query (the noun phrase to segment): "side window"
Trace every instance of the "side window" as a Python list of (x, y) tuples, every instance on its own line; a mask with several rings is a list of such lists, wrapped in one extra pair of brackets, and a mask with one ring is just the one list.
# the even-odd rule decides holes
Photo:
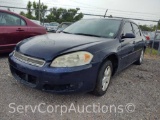
[(136, 24), (132, 23), (133, 28), (134, 30), (134, 34), (135, 32), (136, 37), (140, 37), (141, 35), (140, 29), (139, 28)]
[(124, 24), (123, 32), (124, 36), (126, 33), (133, 33), (133, 29), (132, 28), (131, 23), (127, 22)]
[(17, 16), (6, 13), (1, 12), (0, 15), (0, 26), (22, 26), (20, 25), (25, 26), (26, 24), (26, 22), (19, 17)]
[(160, 33), (157, 33), (156, 38), (156, 40), (160, 40)]
[(21, 24), (21, 20), (20, 22), (21, 19), (20, 18), (10, 14), (5, 13), (7, 14), (4, 16), (6, 21), (6, 25), (11, 26), (20, 26)]
[(6, 24), (6, 21), (4, 17), (4, 13), (0, 12), (0, 26), (2, 26)]
[(21, 20), (21, 26), (26, 26), (26, 22), (22, 19)]

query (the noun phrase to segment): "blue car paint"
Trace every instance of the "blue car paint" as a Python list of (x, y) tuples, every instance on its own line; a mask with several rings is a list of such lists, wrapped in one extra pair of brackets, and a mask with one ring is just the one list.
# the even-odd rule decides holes
[[(52, 68), (50, 67), (50, 63), (48, 63), (44, 66), (40, 68), (41, 67), (37, 67), (27, 64), (23, 63), (12, 56), (12, 54), (11, 53), (9, 58), (10, 68), (14, 77), (20, 82), (26, 85), (34, 88), (41, 89), (45, 91), (52, 92), (60, 93), (81, 92), (89, 92), (89, 91), (94, 89), (95, 83), (96, 83), (97, 70), (99, 67), (100, 63), (93, 63), (91, 64), (78, 67), (66, 68)], [(24, 81), (17, 77), (15, 73), (15, 70), (22, 71), (27, 74), (30, 75), (32, 75), (36, 77), (38, 81), (38, 84), (34, 85)], [(68, 90), (70, 89), (56, 91), (52, 90), (46, 90), (43, 86), (47, 84), (48, 85), (64, 85), (71, 84), (79, 86), (74, 89)], [(96, 73), (96, 74), (92, 74), (95, 73)]]
[[(25, 55), (42, 59), (46, 61), (45, 66), (41, 67), (36, 67), (19, 61), (10, 54), (9, 59), (10, 66), (14, 77), (18, 80), (29, 86), (39, 89), (56, 93), (82, 92), (87, 92), (91, 91), (95, 88), (97, 77), (100, 67), (105, 59), (111, 55), (115, 55), (118, 60), (118, 66), (116, 72), (120, 71), (137, 60), (142, 50), (145, 46), (144, 39), (136, 39), (138, 40), (133, 39), (128, 42), (127, 41), (121, 42), (120, 35), (121, 35), (122, 27), (126, 20), (123, 20), (119, 30), (115, 39), (105, 38), (101, 38), (88, 36), (76, 35), (61, 33), (49, 34), (35, 37), (31, 39), (25, 40), (18, 44), (15, 50)], [(57, 57), (61, 55), (70, 53), (77, 51), (87, 51), (94, 55), (93, 59), (90, 64), (78, 67), (68, 68), (54, 68), (50, 67), (51, 62)], [(32, 86), (32, 85), (16, 77), (15, 70), (21, 71), (26, 74), (36, 76), (38, 83)], [(51, 90), (46, 90), (43, 86), (47, 84), (52, 86), (57, 85), (57, 86), (62, 85), (72, 84), (76, 86), (75, 89)], [(135, 44), (132, 42), (136, 41)]]

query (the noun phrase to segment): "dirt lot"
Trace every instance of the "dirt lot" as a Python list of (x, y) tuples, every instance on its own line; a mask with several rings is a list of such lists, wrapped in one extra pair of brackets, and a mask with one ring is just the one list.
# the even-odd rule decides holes
[[(159, 78), (160, 72), (160, 59), (150, 57), (146, 57), (143, 65), (139, 66), (133, 65), (128, 68), (117, 75), (113, 77), (111, 84), (106, 95), (102, 97), (96, 97), (89, 94), (64, 95), (58, 95), (47, 93), (37, 90), (29, 88), (15, 81), (10, 72), (8, 66), (7, 55), (0, 56), (0, 120), (76, 120), (86, 120), (84, 119), (93, 120), (153, 120), (160, 120), (160, 76)], [(70, 114), (68, 109), (67, 113), (62, 113), (60, 108), (56, 111), (54, 110), (56, 105), (60, 105), (63, 111), (66, 112), (66, 107), (70, 107), (72, 103), (76, 109), (76, 111), (70, 111)], [(93, 104), (99, 106), (94, 112), (93, 107), (88, 107), (87, 111), (79, 113), (77, 109), (79, 105), (81, 112), (83, 106), (91, 105), (92, 106)], [(29, 105), (37, 106), (41, 103), (41, 112), (36, 109), (35, 112), (25, 106)], [(18, 110), (13, 110), (19, 106)], [(99, 113), (98, 108), (101, 108)], [(131, 102), (133, 104), (127, 104)], [(43, 111), (45, 113), (40, 113)]]

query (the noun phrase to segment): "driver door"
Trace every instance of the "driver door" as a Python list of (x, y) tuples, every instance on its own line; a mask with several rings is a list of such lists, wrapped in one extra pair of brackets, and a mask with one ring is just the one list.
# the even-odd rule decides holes
[[(121, 43), (120, 58), (120, 69), (123, 69), (132, 63), (133, 63), (134, 59), (135, 55), (134, 57), (135, 47), (135, 38), (121, 38)], [(127, 33), (132, 33), (134, 34), (132, 26), (130, 22), (125, 22), (122, 30), (121, 36), (123, 36)]]

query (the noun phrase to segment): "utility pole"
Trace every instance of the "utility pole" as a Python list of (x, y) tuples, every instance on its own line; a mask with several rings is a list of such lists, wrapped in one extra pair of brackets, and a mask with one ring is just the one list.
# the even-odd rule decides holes
[(40, 0), (39, 1), (39, 22), (40, 20), (40, 4), (41, 4)]
[(105, 13), (104, 18), (105, 18), (108, 11), (108, 8)]

